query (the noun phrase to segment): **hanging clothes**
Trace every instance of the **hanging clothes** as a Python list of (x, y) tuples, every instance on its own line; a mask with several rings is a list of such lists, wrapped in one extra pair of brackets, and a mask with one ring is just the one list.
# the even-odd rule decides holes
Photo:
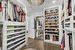
[(61, 44), (61, 49), (64, 50), (65, 44), (65, 32), (63, 30), (63, 34)]

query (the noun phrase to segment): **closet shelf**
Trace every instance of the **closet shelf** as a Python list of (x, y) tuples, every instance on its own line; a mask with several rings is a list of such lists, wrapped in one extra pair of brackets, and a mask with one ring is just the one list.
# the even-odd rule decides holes
[(58, 17), (57, 19), (53, 19), (45, 18), (45, 20), (58, 20)]
[(23, 35), (24, 35), (26, 34), (22, 34), (17, 36), (7, 39), (8, 40), (9, 40), (19, 37)]
[(45, 34), (47, 35), (54, 36), (52, 35), (59, 36), (58, 34), (57, 34)]
[(25, 41), (25, 40), (22, 41), (16, 44), (9, 48), (7, 49), (9, 50), (14, 47)]
[(70, 22), (64, 22), (67, 23), (72, 23)]
[(7, 35), (15, 34), (25, 32), (25, 30), (23, 30), (21, 31), (11, 33), (13, 32), (10, 33), (7, 33)]
[(7, 31), (15, 30), (24, 29), (26, 28), (13, 28), (11, 29), (7, 29)]
[(58, 25), (44, 25), (47, 26), (60, 26)]
[(59, 23), (57, 22), (44, 22), (47, 23)]
[(44, 28), (47, 29), (59, 29), (57, 28)]
[(65, 18), (65, 19), (72, 18), (72, 16), (68, 16), (66, 17)]
[(22, 39), (26, 37), (21, 37), (23, 38), (20, 38), (7, 44), (8, 45), (12, 44), (13, 43)]
[(9, 25), (18, 25), (25, 26), (25, 22), (15, 22), (7, 21), (6, 24)]
[(55, 32), (55, 33), (59, 31), (44, 31), (47, 32)]
[(72, 31), (73, 29), (69, 27), (65, 27), (65, 31), (66, 30)]

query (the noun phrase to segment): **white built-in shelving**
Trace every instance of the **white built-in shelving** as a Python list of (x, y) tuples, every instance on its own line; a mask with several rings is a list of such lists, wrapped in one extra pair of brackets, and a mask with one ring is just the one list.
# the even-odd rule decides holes
[[(27, 35), (26, 29), (27, 31), (27, 14), (26, 7), (21, 7), (20, 5), (16, 4), (12, 1), (8, 0), (9, 1), (2, 0), (1, 4), (2, 2), (2, 12), (0, 12), (0, 25), (2, 25), (2, 46), (1, 50), (18, 50), (24, 46), (25, 45), (26, 45), (27, 40), (26, 33)], [(14, 8), (15, 5), (16, 8)], [(17, 1), (17, 3), (18, 3), (18, 2)], [(13, 9), (14, 9), (14, 10), (13, 11)], [(16, 9), (16, 10), (15, 11), (15, 9)], [(20, 12), (19, 13), (19, 11), (20, 11)], [(16, 15), (15, 16), (15, 14), (16, 14)]]
[(75, 0), (64, 0), (64, 14), (65, 12), (64, 20), (64, 24), (65, 36), (65, 50), (75, 50), (75, 27), (73, 26), (75, 26), (74, 22), (75, 24), (74, 19), (75, 21), (75, 14), (74, 16), (75, 12)]
[(44, 41), (50, 43), (59, 44), (60, 45), (61, 38), (62, 32), (61, 28), (62, 30), (61, 20), (61, 6), (59, 5), (60, 6), (55, 6), (47, 8), (46, 8), (44, 12), (45, 16), (45, 20), (44, 27), (45, 25), (44, 30)]

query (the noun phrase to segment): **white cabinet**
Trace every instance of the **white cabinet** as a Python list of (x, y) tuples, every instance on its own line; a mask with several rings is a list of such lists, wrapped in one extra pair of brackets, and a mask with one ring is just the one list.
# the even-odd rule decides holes
[(35, 33), (34, 22), (35, 17), (34, 16), (30, 16), (29, 19), (29, 35), (27, 35), (31, 38), (35, 38)]

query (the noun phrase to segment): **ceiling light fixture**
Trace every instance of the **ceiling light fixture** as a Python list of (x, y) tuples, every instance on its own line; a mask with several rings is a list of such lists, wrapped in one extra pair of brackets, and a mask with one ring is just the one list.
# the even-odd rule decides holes
[(53, 0), (52, 3), (55, 4), (56, 2), (57, 1)]

